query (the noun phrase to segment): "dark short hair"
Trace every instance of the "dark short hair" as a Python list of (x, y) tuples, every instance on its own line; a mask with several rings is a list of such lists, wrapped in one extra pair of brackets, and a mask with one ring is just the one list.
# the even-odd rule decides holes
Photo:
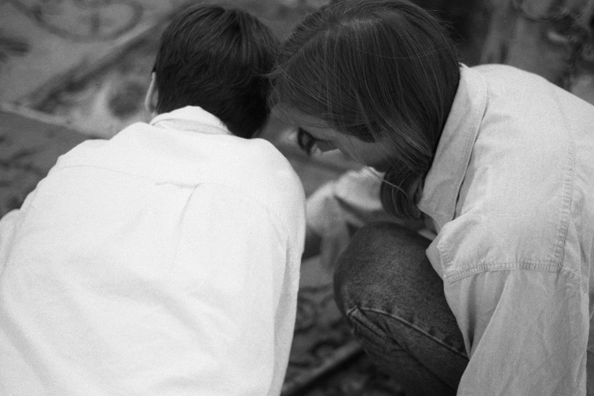
[(163, 32), (154, 68), (158, 93), (157, 113), (163, 113), (187, 106), (198, 106), (218, 117), (234, 135), (247, 138), (251, 137), (263, 128), (270, 114), (270, 109), (267, 100), (271, 88), (268, 76), (274, 64), (275, 53), (278, 48), (278, 43), (269, 28), (253, 16), (241, 10), (225, 8), (221, 6), (200, 4), (184, 9), (177, 15)]
[[(405, 0), (353, 0), (335, 2), (307, 16), (294, 30), (282, 48), (276, 69), (272, 74), (274, 90), (271, 100), (283, 112), (290, 115), (293, 110), (321, 119), (338, 131), (368, 142), (388, 136), (392, 145), (390, 170), (386, 172), (380, 196), (385, 209), (396, 215), (404, 217), (418, 217), (417, 204), (421, 196), (424, 179), (430, 167), (459, 83), (460, 73), (456, 47), (439, 21), (423, 9)], [(300, 139), (304, 146), (309, 146), (302, 131)]]

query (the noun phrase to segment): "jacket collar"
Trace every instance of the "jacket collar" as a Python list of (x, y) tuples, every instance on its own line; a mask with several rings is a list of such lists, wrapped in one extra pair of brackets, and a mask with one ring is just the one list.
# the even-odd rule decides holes
[(462, 64), (459, 86), (451, 110), (440, 139), (432, 165), (425, 179), (422, 197), (418, 206), (421, 211), (429, 216), (435, 221), (438, 233), (447, 222), (454, 219), (458, 196), (469, 164), (472, 151), (487, 104), (487, 90), (485, 82), (479, 72)]

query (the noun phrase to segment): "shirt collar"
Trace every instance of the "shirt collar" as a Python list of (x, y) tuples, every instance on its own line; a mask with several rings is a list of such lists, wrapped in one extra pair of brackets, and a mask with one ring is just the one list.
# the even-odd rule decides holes
[(418, 206), (420, 210), (432, 218), (436, 223), (438, 232), (448, 222), (454, 219), (458, 196), (470, 159), (473, 147), (487, 105), (487, 94), (485, 82), (479, 72), (462, 64), (460, 81), (451, 110), (440, 139), (432, 165), (425, 179), (422, 197)]
[(231, 133), (219, 118), (199, 107), (195, 106), (187, 106), (167, 113), (163, 113), (158, 115), (151, 120), (149, 124), (158, 128), (178, 130), (193, 131), (211, 134), (227, 134), (231, 135)]

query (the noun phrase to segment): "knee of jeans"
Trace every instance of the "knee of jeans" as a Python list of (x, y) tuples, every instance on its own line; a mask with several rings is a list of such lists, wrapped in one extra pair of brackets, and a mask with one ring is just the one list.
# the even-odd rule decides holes
[(371, 223), (360, 228), (353, 236), (344, 252), (340, 256), (336, 262), (334, 278), (335, 299), (342, 312), (346, 314), (355, 307), (375, 305), (382, 302), (386, 296), (393, 295), (394, 291), (399, 289), (397, 284), (403, 277), (396, 275), (400, 271), (406, 271), (402, 265), (404, 261), (413, 263), (422, 259), (426, 259), (424, 251), (430, 242), (422, 237), (393, 223)]
[(381, 251), (376, 248), (385, 242), (390, 229), (395, 225), (385, 223), (373, 223), (361, 227), (353, 236), (344, 252), (340, 255), (335, 265), (334, 282), (335, 300), (344, 315), (363, 301), (367, 301), (370, 293), (375, 293), (378, 286), (382, 282), (376, 282), (376, 278), (382, 276), (383, 268), (386, 264)]

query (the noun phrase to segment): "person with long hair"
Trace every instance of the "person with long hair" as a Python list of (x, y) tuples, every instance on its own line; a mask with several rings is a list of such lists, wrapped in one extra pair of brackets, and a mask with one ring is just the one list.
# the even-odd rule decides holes
[(298, 139), (303, 149), (338, 150), (381, 173), (381, 187), (377, 195), (385, 211), (399, 218), (426, 220), (436, 231), (432, 241), (393, 222), (369, 223), (358, 230), (337, 262), (334, 277), (335, 294), (340, 310), (367, 352), (382, 369), (396, 378), (410, 395), (585, 395), (587, 385), (594, 388), (594, 362), (589, 351), (594, 283), (590, 272), (594, 257), (594, 107), (538, 76), (506, 65), (467, 66), (459, 62), (455, 46), (438, 20), (425, 10), (405, 0), (356, 0), (335, 2), (305, 17), (284, 43), (273, 76), (274, 88), (271, 99), (279, 111), (299, 128)]

